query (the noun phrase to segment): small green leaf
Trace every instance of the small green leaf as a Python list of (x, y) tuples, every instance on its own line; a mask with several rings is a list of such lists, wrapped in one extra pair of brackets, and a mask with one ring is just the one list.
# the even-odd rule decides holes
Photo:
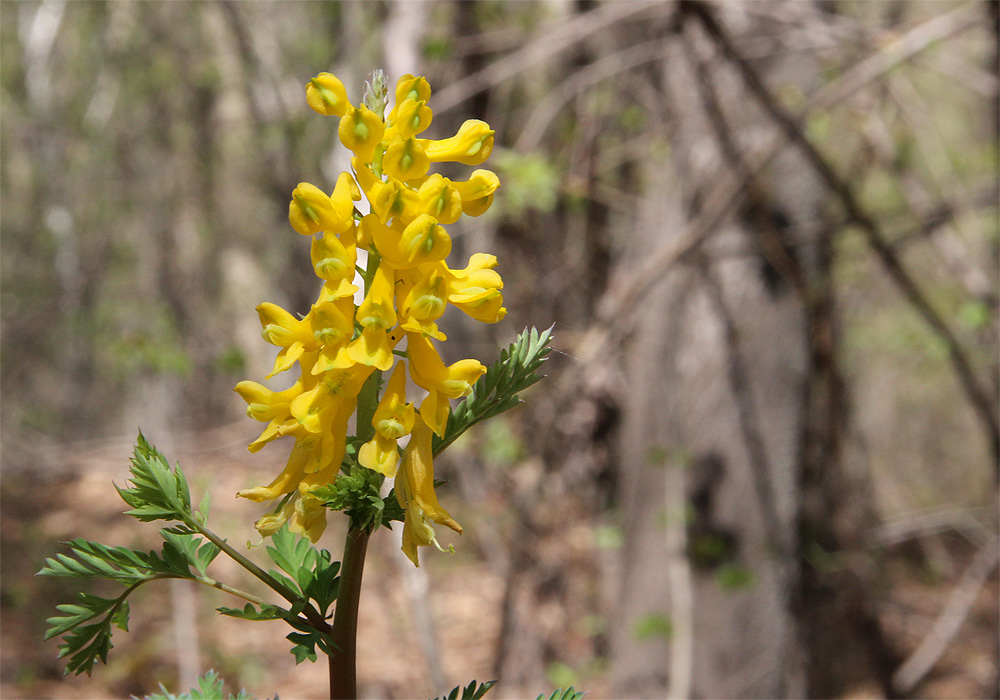
[[(437, 700), (480, 700), (497, 682), (496, 680), (484, 682), (477, 687), (477, 683), (474, 679), (469, 685), (464, 688), (457, 686), (447, 695), (436, 699)], [(458, 695), (461, 690), (461, 696)]]
[[(564, 689), (557, 689), (549, 696), (548, 700), (579, 700), (584, 697), (587, 691), (577, 691), (572, 687)], [(536, 700), (546, 700), (544, 694), (541, 694), (537, 696)]]
[(277, 606), (271, 605), (264, 605), (259, 609), (254, 605), (250, 603), (246, 603), (243, 609), (223, 607), (215, 608), (219, 613), (228, 616), (249, 620), (258, 621), (280, 619), (286, 618), (289, 614), (289, 612)]

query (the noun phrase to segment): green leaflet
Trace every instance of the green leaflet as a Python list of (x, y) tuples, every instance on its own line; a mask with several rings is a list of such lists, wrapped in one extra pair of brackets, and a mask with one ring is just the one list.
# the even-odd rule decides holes
[[(141, 585), (151, 581), (172, 578), (192, 580), (253, 601), (256, 596), (236, 590), (208, 577), (206, 570), (223, 549), (243, 565), (257, 571), (257, 576), (271, 587), (285, 586), (293, 599), (290, 609), (260, 602), (239, 608), (218, 608), (219, 613), (250, 620), (283, 619), (298, 631), (291, 634), (295, 659), (314, 658), (317, 643), (324, 652), (330, 651), (328, 638), (314, 626), (316, 619), (327, 619), (338, 594), (340, 563), (332, 561), (329, 551), (313, 549), (308, 540), (288, 532), (287, 527), (275, 534), (265, 551), (280, 571), (263, 572), (205, 527), (209, 506), (207, 494), (194, 511), (187, 481), (179, 467), (172, 470), (163, 454), (148, 442), (140, 432), (131, 462), (130, 477), (125, 487), (115, 487), (131, 509), (128, 514), (144, 522), (159, 520), (177, 521), (172, 525), (159, 531), (163, 541), (160, 552), (113, 547), (79, 538), (65, 543), (70, 550), (47, 559), (39, 575), (86, 579), (105, 579), (119, 583), (126, 588), (118, 597), (106, 598), (78, 592), (75, 603), (56, 606), (59, 614), (47, 620), (49, 626), (44, 639), (61, 638), (59, 658), (67, 657), (66, 673), (90, 674), (98, 661), (105, 663), (112, 644), (112, 626), (127, 631), (129, 615), (128, 596)], [(314, 615), (312, 624), (300, 615), (304, 611)], [(206, 676), (209, 689), (215, 681)], [(314, 600), (316, 610), (306, 610)]]
[[(478, 685), (474, 679), (469, 685), (464, 688), (460, 686), (455, 687), (448, 695), (435, 699), (438, 700), (480, 700), (497, 682), (496, 680), (484, 682)], [(458, 695), (461, 690), (461, 696)]]
[(449, 446), (462, 434), (472, 426), (506, 411), (521, 403), (517, 394), (541, 380), (543, 376), (536, 373), (545, 361), (551, 349), (552, 327), (540, 332), (533, 327), (523, 331), (509, 348), (502, 351), (500, 357), (475, 384), (470, 394), (451, 411), (443, 438), (433, 437), (433, 450), (435, 457)]

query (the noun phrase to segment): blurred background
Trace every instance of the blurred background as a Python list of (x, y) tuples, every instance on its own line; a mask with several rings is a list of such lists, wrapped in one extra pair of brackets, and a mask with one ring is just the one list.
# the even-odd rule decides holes
[[(416, 572), (399, 551), (399, 531), (373, 536), (362, 597), (358, 685), (366, 697), (429, 697), (471, 680), (501, 679), (495, 697), (526, 697), (573, 684), (594, 698), (997, 697), (998, 257), (998, 5), (992, 2), (852, 1), (648, 2), (582, 0), (375, 2), (45, 2), (0, 2), (2, 245), (2, 694), (10, 698), (105, 698), (184, 689), (209, 667), (259, 697), (325, 697), (326, 665), (294, 665), (281, 623), (233, 621), (212, 611), (231, 602), (215, 591), (165, 584), (138, 593), (130, 627), (92, 678), (62, 678), (55, 642), (42, 643), (45, 620), (76, 586), (32, 576), (65, 540), (78, 536), (135, 547), (154, 546), (156, 529), (127, 518), (110, 482), (122, 483), (137, 428), (186, 469), (194, 490), (212, 493), (214, 528), (237, 543), (250, 538), (261, 507), (232, 498), (237, 489), (268, 482), (288, 454), (282, 442), (251, 456), (244, 447), (260, 431), (231, 386), (267, 374), (275, 349), (261, 341), (255, 306), (265, 300), (305, 313), (318, 290), (303, 241), (286, 222), (289, 193), (302, 180), (330, 189), (348, 162), (332, 121), (307, 109), (303, 85), (321, 70), (337, 74), (355, 102), (371, 69), (426, 75), (434, 88), (432, 138), (449, 136), (465, 118), (484, 118), (497, 132), (491, 166), (503, 183), (489, 214), (452, 227), (455, 261), (481, 250), (498, 256), (509, 316), (495, 327), (446, 316), (447, 352), (491, 363), (524, 326), (555, 327), (557, 352), (523, 406), (477, 430), (439, 460), (443, 502), (466, 528), (454, 556), (426, 553)], [(339, 556), (344, 525), (333, 523), (321, 543)]]

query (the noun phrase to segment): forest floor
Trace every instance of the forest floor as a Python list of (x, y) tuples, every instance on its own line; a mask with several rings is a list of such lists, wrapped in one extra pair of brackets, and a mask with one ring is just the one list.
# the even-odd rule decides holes
[[(139, 696), (155, 691), (160, 682), (175, 693), (182, 688), (178, 668), (216, 669), (232, 691), (244, 687), (262, 697), (322, 698), (328, 690), (325, 663), (295, 665), (281, 622), (248, 622), (216, 615), (213, 608), (240, 603), (216, 591), (183, 583), (152, 584), (134, 596), (130, 633), (116, 632), (109, 666), (98, 666), (92, 676), (63, 678), (55, 641), (41, 642), (46, 622), (57, 603), (70, 602), (75, 586), (64, 580), (34, 577), (46, 558), (60, 550), (56, 542), (81, 537), (138, 548), (157, 547), (156, 525), (140, 523), (122, 514), (125, 508), (110, 483), (125, 481), (130, 444), (123, 441), (49, 453), (43, 469), (5, 471), (2, 495), (2, 626), (0, 630), (0, 698), (99, 698)], [(423, 552), (423, 568), (414, 571), (399, 551), (398, 532), (373, 536), (366, 567), (359, 623), (359, 689), (364, 697), (432, 697), (472, 680), (493, 680), (505, 584), (468, 538), (456, 539), (456, 556)], [(246, 430), (229, 427), (184, 442), (189, 445), (213, 445), (212, 449), (166, 452), (181, 462), (196, 495), (206, 488), (212, 493), (212, 528), (235, 541), (247, 539), (260, 507), (231, 497), (237, 490), (269, 478), (281, 465), (254, 458), (253, 474), (248, 474), (243, 446)], [(903, 548), (885, 563), (882, 621), (894, 646), (907, 655), (922, 641), (968, 560), (961, 550), (948, 543), (950, 571), (929, 572), (920, 552)], [(995, 570), (952, 644), (913, 695), (928, 698), (996, 697), (996, 658), (1000, 590)], [(213, 566), (219, 579), (257, 591), (240, 569), (221, 560)], [(338, 556), (344, 530), (333, 519), (320, 544)], [(609, 695), (605, 675), (586, 678), (590, 699)], [(418, 632), (416, 608), (429, 606), (435, 630)], [(539, 679), (539, 689), (496, 689), (497, 698), (546, 691), (546, 679)], [(877, 688), (861, 684), (844, 697), (878, 697)], [(460, 506), (451, 510), (461, 520)]]

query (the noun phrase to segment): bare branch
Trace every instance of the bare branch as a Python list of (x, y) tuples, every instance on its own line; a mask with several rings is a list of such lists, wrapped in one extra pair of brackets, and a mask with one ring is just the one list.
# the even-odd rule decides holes
[(726, 57), (735, 65), (747, 86), (789, 140), (799, 148), (830, 190), (840, 201), (848, 218), (862, 230), (868, 243), (899, 290), (948, 349), (950, 359), (965, 393), (976, 414), (987, 437), (994, 462), (995, 478), (1000, 481), (1000, 428), (996, 413), (995, 386), (992, 392), (980, 385), (967, 355), (951, 329), (934, 309), (923, 292), (906, 270), (886, 240), (878, 221), (863, 209), (848, 182), (840, 178), (826, 159), (805, 136), (799, 119), (787, 111), (764, 83), (757, 71), (736, 49), (728, 34), (718, 22), (711, 7), (700, 0), (685, 0), (680, 7), (697, 17), (710, 36), (716, 41)]
[(616, 2), (602, 4), (596, 9), (580, 15), (570, 21), (562, 23), (557, 27), (549, 26), (542, 28), (535, 39), (519, 50), (493, 62), (485, 68), (436, 92), (434, 96), (434, 113), (442, 113), (458, 105), (473, 95), (500, 84), (537, 64), (557, 54), (589, 36), (614, 24), (651, 9), (661, 11), (665, 4), (658, 1), (643, 0), (638, 2)]
[(903, 696), (908, 695), (927, 674), (946, 650), (966, 619), (981, 590), (996, 567), (1000, 558), (1000, 538), (995, 536), (982, 546), (956, 586), (927, 636), (912, 655), (898, 668), (893, 677), (893, 685)]

